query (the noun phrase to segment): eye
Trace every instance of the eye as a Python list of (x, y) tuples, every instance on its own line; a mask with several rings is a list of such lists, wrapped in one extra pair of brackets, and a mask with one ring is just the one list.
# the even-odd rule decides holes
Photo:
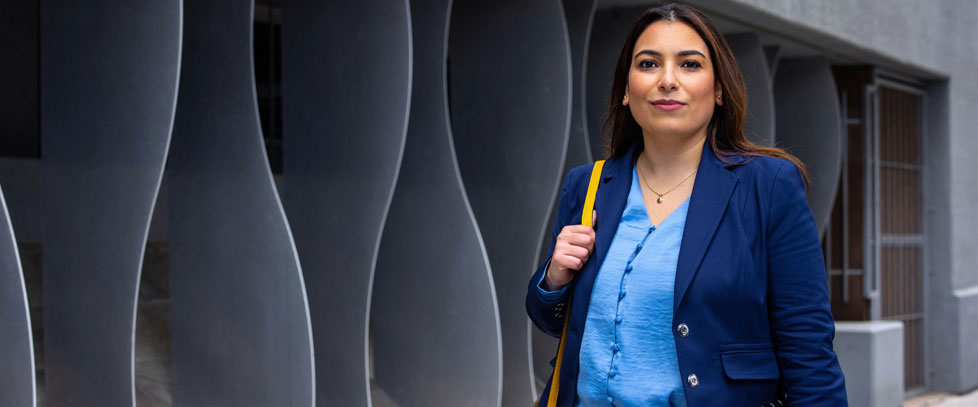
[(700, 63), (694, 60), (686, 60), (688, 61), (684, 61), (681, 65), (682, 68), (691, 69), (693, 70), (698, 69), (702, 67)]
[(638, 66), (639, 68), (644, 69), (649, 69), (653, 68), (657, 66), (654, 60), (648, 59), (643, 60), (639, 61)]

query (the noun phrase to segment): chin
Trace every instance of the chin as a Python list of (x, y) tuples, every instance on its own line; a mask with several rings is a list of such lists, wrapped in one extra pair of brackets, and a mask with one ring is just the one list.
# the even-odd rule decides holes
[(689, 126), (667, 126), (658, 125), (654, 126), (642, 127), (644, 132), (671, 137), (680, 137), (685, 138), (694, 136), (697, 132), (698, 128), (694, 128)]

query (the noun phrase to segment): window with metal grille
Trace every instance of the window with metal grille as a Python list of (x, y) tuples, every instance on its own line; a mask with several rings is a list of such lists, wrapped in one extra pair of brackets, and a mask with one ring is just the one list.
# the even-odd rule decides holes
[(875, 89), (876, 147), (874, 152), (876, 197), (878, 201), (876, 239), (877, 288), (879, 313), (874, 312), (880, 319), (904, 322), (904, 381), (908, 394), (923, 389), (925, 377), (923, 334), (924, 311), (923, 276), (925, 237), (923, 214), (921, 131), (922, 121), (921, 113), (923, 93), (917, 89), (878, 78)]
[(833, 313), (836, 320), (892, 320), (904, 323), (904, 382), (908, 394), (918, 393), (926, 388), (924, 344), (924, 299), (923, 294), (926, 233), (923, 220), (922, 159), (923, 92), (912, 84), (884, 77), (870, 67), (847, 67), (834, 68), (844, 116), (844, 157), (838, 194), (824, 242)]

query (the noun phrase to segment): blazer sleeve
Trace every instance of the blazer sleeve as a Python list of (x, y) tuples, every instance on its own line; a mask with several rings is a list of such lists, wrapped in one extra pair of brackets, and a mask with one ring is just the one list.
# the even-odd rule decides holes
[(784, 161), (776, 171), (771, 190), (767, 232), (769, 316), (779, 363), (791, 407), (822, 406), (847, 406), (844, 378), (833, 348), (834, 326), (827, 290), (824, 262), (816, 224), (806, 201), (806, 190), (799, 171), (790, 161)]
[(544, 276), (553, 254), (556, 238), (565, 225), (574, 224), (575, 218), (579, 224), (580, 214), (574, 215), (582, 206), (582, 199), (577, 189), (582, 172), (590, 173), (590, 166), (575, 167), (568, 173), (561, 188), (558, 210), (555, 218), (551, 241), (546, 257), (529, 280), (526, 301), (526, 307), (528, 315), (535, 325), (545, 333), (551, 336), (560, 337), (565, 313), (568, 309), (566, 303), (573, 289), (564, 289), (562, 294), (556, 301), (550, 296), (544, 296), (539, 287), (540, 282)]

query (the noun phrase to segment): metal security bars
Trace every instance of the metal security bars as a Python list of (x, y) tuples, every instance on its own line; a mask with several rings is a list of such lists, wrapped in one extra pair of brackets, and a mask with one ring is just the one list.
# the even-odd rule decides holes
[(904, 325), (904, 386), (909, 396), (926, 388), (926, 357), (924, 353), (924, 275), (926, 232), (923, 216), (923, 109), (923, 92), (907, 82), (884, 77), (875, 69), (863, 65), (834, 68), (845, 122), (843, 161), (838, 193), (824, 244), (833, 312), (835, 320), (850, 321), (881, 320), (901, 321)]
[(921, 91), (896, 82), (877, 78), (875, 89), (873, 147), (874, 185), (876, 202), (875, 258), (878, 298), (873, 314), (880, 319), (904, 322), (904, 381), (908, 394), (925, 388), (924, 331), (924, 250), (926, 238), (923, 219), (922, 104), (923, 95)]

